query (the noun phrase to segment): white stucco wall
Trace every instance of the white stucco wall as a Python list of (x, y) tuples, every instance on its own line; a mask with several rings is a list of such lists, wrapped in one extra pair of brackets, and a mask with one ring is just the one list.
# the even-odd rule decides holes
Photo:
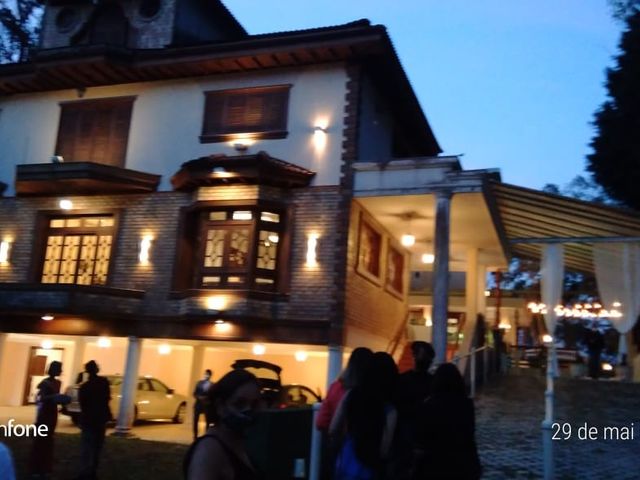
[[(114, 86), (88, 88), (82, 99), (105, 98), (119, 96), (135, 96), (127, 151), (126, 168), (162, 175), (161, 190), (170, 190), (170, 178), (185, 161), (214, 153), (237, 154), (229, 143), (200, 143), (205, 98), (203, 92), (210, 90), (286, 84), (291, 84), (288, 121), (288, 137), (284, 139), (260, 140), (250, 147), (247, 153), (255, 153), (262, 150), (279, 159), (290, 162), (317, 172), (313, 185), (336, 185), (339, 181), (347, 74), (342, 64), (252, 73), (213, 76), (181, 80), (129, 84)], [(10, 186), (4, 196), (14, 195), (13, 183), (16, 165), (26, 163), (47, 163), (54, 154), (60, 113), (59, 101), (79, 100), (76, 89), (60, 91), (17, 95), (0, 99), (0, 180)], [(327, 127), (324, 145), (319, 147), (312, 129), (317, 123)]]

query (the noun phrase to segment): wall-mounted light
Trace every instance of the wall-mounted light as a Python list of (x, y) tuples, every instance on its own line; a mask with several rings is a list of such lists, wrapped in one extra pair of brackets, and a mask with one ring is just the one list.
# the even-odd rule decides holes
[(229, 323), (224, 321), (224, 320), (219, 319), (214, 322), (214, 328), (217, 333), (227, 333), (231, 331), (232, 327), (233, 326)]
[(98, 347), (101, 348), (110, 348), (112, 344), (111, 340), (107, 337), (100, 337), (97, 342)]
[(45, 314), (41, 316), (41, 319), (44, 321), (50, 321), (54, 320), (55, 317), (53, 315), (49, 314)]
[(59, 202), (59, 208), (63, 210), (71, 210), (73, 207), (73, 203), (71, 200), (67, 199), (61, 199)]
[(11, 243), (9, 240), (4, 240), (0, 241), (0, 265), (4, 265), (9, 263), (9, 258)]
[(148, 264), (150, 257), (150, 250), (153, 238), (151, 235), (144, 235), (141, 240), (140, 244), (139, 259), (140, 264)]
[(422, 254), (421, 260), (423, 264), (433, 264), (435, 260), (435, 255), (430, 253), (426, 253)]
[(249, 147), (255, 143), (255, 140), (246, 136), (239, 135), (241, 136), (236, 136), (228, 143), (237, 151), (243, 153), (247, 151)]
[(41, 348), (46, 350), (50, 350), (53, 349), (54, 345), (54, 342), (51, 340), (46, 339), (41, 342)]
[(544, 344), (550, 344), (553, 342), (553, 338), (552, 336), (548, 334), (544, 334), (542, 337), (542, 340)]
[[(216, 311), (220, 311), (224, 310), (227, 304), (227, 300), (225, 296), (217, 295), (215, 296), (210, 296), (206, 298), (206, 306), (208, 310)], [(225, 321), (219, 320), (214, 323), (224, 322)]]
[(301, 351), (303, 350), (299, 351), (296, 351), (294, 355), (296, 361), (300, 362), (304, 362), (306, 361), (308, 357), (308, 353), (305, 351)]
[(487, 289), (487, 290), (484, 291), (484, 296), (486, 297), (490, 297), (491, 295), (491, 291)]
[(313, 127), (313, 143), (316, 150), (319, 153), (324, 151), (326, 147), (327, 141), (327, 133), (328, 129), (327, 127), (327, 123), (323, 121), (318, 121)]
[(254, 355), (261, 355), (265, 354), (266, 350), (266, 346), (262, 344), (255, 344), (252, 349)]
[(168, 355), (170, 354), (172, 350), (170, 345), (168, 344), (162, 344), (158, 346), (158, 353), (161, 355)]
[(313, 267), (317, 266), (317, 246), (319, 234), (315, 233), (309, 233), (307, 239), (307, 245), (306, 262), (306, 266)]

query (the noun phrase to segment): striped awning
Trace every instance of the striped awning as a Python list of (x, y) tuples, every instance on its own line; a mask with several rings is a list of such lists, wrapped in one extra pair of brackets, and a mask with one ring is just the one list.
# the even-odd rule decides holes
[(490, 181), (489, 189), (499, 215), (497, 229), (501, 230), (511, 254), (518, 257), (537, 259), (541, 258), (542, 245), (550, 243), (560, 243), (564, 245), (565, 265), (568, 270), (588, 273), (594, 271), (592, 255), (592, 244), (604, 242), (640, 242), (640, 213), (631, 210), (603, 205), (494, 181)]

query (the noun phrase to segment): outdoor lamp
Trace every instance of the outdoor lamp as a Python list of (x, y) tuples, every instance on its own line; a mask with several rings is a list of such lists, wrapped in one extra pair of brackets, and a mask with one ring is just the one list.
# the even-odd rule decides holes
[(307, 242), (306, 265), (312, 267), (317, 266), (317, 245), (319, 234), (315, 233), (309, 233), (307, 238)]
[(151, 235), (144, 235), (140, 243), (139, 262), (145, 265), (149, 263), (151, 245), (153, 238)]
[(0, 265), (3, 265), (8, 263), (9, 258), (10, 246), (11, 244), (9, 240), (4, 240), (0, 242)]

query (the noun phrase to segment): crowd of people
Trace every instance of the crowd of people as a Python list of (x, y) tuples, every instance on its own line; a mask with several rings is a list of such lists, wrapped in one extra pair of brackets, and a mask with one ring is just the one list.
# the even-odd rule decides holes
[[(474, 404), (468, 397), (463, 379), (456, 365), (444, 363), (431, 373), (434, 351), (429, 342), (415, 341), (411, 346), (415, 368), (400, 374), (393, 358), (386, 352), (373, 352), (364, 346), (353, 350), (347, 365), (338, 379), (332, 383), (318, 413), (315, 426), (323, 435), (321, 479), (326, 480), (362, 480), (479, 479), (482, 470), (475, 442)], [(246, 435), (262, 405), (259, 380), (247, 370), (231, 370), (214, 384), (209, 369), (194, 388), (193, 442), (182, 464), (186, 480), (257, 480), (260, 476), (252, 464), (246, 448)], [(78, 397), (81, 409), (81, 452), (78, 479), (96, 479), (107, 424), (112, 418), (109, 403), (111, 397), (108, 380), (98, 375), (100, 369), (94, 360), (85, 365), (87, 379), (79, 386)], [(49, 478), (53, 465), (54, 434), (59, 406), (72, 400), (60, 392), (61, 362), (53, 361), (49, 367), (48, 376), (38, 385), (36, 425), (47, 425), (50, 435), (34, 438), (31, 463), (32, 478)], [(208, 427), (204, 435), (198, 436), (198, 424), (201, 414), (205, 416)], [(12, 463), (2, 461), (7, 470)], [(0, 457), (6, 456), (6, 451), (0, 449)]]
[[(471, 480), (480, 478), (482, 470), (475, 442), (474, 404), (468, 397), (463, 379), (456, 365), (445, 363), (430, 373), (435, 351), (429, 343), (417, 341), (412, 344), (414, 368), (400, 375), (390, 354), (362, 347), (354, 349), (344, 371), (330, 387), (316, 418), (316, 427), (324, 434), (321, 478), (325, 480), (398, 480), (443, 479)], [(259, 478), (246, 450), (246, 431), (253, 423), (261, 403), (259, 384), (255, 376), (243, 370), (235, 370), (226, 374), (209, 391), (206, 400), (213, 425), (191, 445), (184, 462), (184, 472), (187, 480), (253, 480)]]

